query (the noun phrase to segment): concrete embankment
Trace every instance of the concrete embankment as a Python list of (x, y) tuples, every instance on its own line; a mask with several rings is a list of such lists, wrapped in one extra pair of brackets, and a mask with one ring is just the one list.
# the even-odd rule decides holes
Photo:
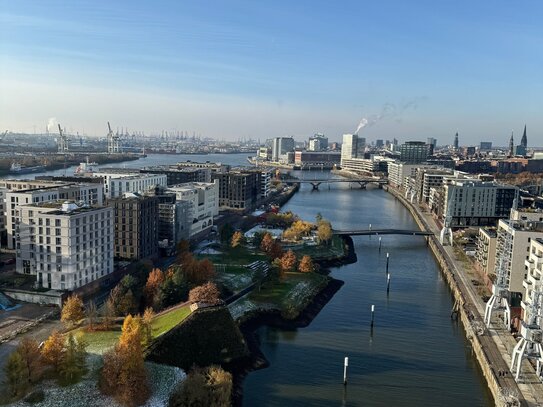
[[(464, 283), (456, 272), (451, 260), (436, 236), (428, 236), (428, 245), (439, 265), (443, 275), (451, 290), (455, 301), (454, 311), (458, 316), (464, 328), (467, 338), (470, 342), (473, 352), (497, 406), (514, 405), (507, 403), (512, 401), (509, 395), (513, 393), (522, 405), (527, 405), (514, 379), (509, 375), (504, 377), (499, 375), (499, 371), (508, 371), (508, 367), (498, 350), (497, 346), (489, 334), (475, 305), (471, 299)], [(398, 192), (392, 188), (385, 189), (398, 199), (410, 212), (421, 230), (426, 231), (432, 230), (415, 207)]]

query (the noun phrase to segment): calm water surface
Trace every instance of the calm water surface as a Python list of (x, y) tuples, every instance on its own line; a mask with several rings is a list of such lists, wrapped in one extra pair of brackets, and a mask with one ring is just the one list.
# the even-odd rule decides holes
[[(270, 362), (270, 367), (249, 374), (244, 384), (244, 406), (489, 406), (493, 404), (461, 328), (450, 320), (451, 295), (429, 250), (423, 237), (397, 236), (383, 236), (382, 251), (378, 252), (378, 237), (354, 237), (357, 263), (331, 270), (332, 276), (346, 282), (308, 327), (289, 331), (265, 327), (258, 331), (263, 352)], [(325, 185), (320, 191), (311, 191), (307, 185), (284, 207), (311, 221), (319, 211), (338, 229), (367, 228), (370, 222), (374, 228), (395, 228), (416, 229), (416, 224), (406, 209), (386, 192), (377, 189), (359, 190), (336, 184), (329, 191)], [(386, 291), (386, 252), (390, 252), (391, 290), (388, 297)], [(345, 390), (342, 384), (344, 356), (349, 356), (348, 385)], [(373, 336), (370, 329), (370, 304), (376, 307)], [(307, 179), (321, 174), (303, 173)]]

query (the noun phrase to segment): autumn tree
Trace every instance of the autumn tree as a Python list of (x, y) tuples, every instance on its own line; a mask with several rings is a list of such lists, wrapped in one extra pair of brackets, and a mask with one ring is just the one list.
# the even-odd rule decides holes
[(230, 242), (233, 235), (235, 231), (229, 223), (225, 223), (219, 230), (219, 234), (221, 242), (226, 243)]
[(232, 235), (231, 242), (231, 247), (234, 248), (238, 247), (243, 244), (245, 243), (245, 238), (242, 232), (241, 231), (237, 231)]
[(213, 365), (203, 369), (199, 368), (194, 368), (189, 373), (184, 381), (180, 383), (170, 396), (169, 405), (171, 407), (202, 406), (211, 407), (222, 407), (231, 405), (232, 385), (233, 387), (232, 375), (218, 366)]
[(260, 247), (263, 252), (268, 253), (269, 253), (270, 250), (274, 242), (274, 240), (271, 235), (270, 233), (265, 233), (261, 241)]
[(98, 313), (97, 308), (95, 303), (92, 299), (88, 304), (85, 309), (86, 319), (87, 317), (88, 329), (93, 332), (98, 317)]
[(143, 345), (145, 348), (151, 344), (152, 340), (152, 322), (155, 314), (152, 308), (149, 307), (145, 309), (142, 319), (141, 317), (142, 329), (143, 327), (142, 339)]
[(158, 308), (157, 304), (160, 288), (163, 283), (165, 278), (164, 274), (160, 268), (154, 268), (149, 275), (146, 284), (144, 288), (144, 292), (145, 302), (147, 306), (153, 307), (156, 309)]
[(333, 232), (332, 233), (332, 228), (330, 222), (326, 221), (321, 221), (318, 226), (317, 231), (317, 236), (320, 242), (323, 243), (328, 244), (332, 238)]
[(113, 350), (108, 352), (104, 356), (104, 362), (101, 374), (101, 380), (100, 385), (103, 392), (113, 396), (120, 403), (127, 406), (134, 406), (143, 404), (149, 396), (150, 392), (144, 362), (142, 344), (142, 327), (141, 318), (135, 318), (128, 314), (123, 324), (122, 333), (117, 344)]
[(64, 381), (64, 383), (73, 383), (79, 380), (86, 370), (86, 345), (81, 337), (76, 339), (72, 333), (70, 333), (66, 342), (60, 363), (58, 366), (58, 372)]
[(192, 285), (200, 285), (212, 279), (215, 275), (215, 269), (213, 263), (209, 259), (197, 260), (191, 254), (181, 266), (181, 270), (187, 282)]
[(40, 380), (43, 372), (43, 362), (38, 342), (32, 338), (24, 337), (20, 342), (17, 348), (17, 351), (21, 356), (25, 364), (28, 371), (28, 380), (30, 384), (36, 383)]
[(8, 395), (13, 398), (19, 397), (24, 395), (29, 387), (29, 383), (28, 379), (29, 375), (28, 369), (20, 353), (14, 350), (9, 356), (4, 369), (5, 376), (8, 389)]
[(211, 282), (202, 285), (194, 288), (189, 292), (189, 301), (194, 302), (192, 303), (200, 302), (214, 305), (220, 303), (220, 292), (215, 284)]
[(288, 250), (281, 258), (280, 263), (280, 267), (282, 272), (284, 272), (293, 271), (295, 268), (297, 260), (296, 256), (292, 250)]
[(69, 296), (63, 306), (61, 316), (61, 321), (70, 326), (74, 325), (85, 317), (84, 310), (84, 306), (83, 302), (79, 296), (74, 294), (74, 295)]
[(278, 242), (273, 242), (270, 249), (268, 253), (268, 255), (272, 261), (283, 256), (283, 249), (280, 243)]
[(105, 330), (110, 330), (113, 324), (114, 318), (116, 314), (116, 312), (115, 305), (110, 294), (110, 296), (106, 301), (103, 307), (102, 314), (102, 328)]
[(308, 255), (304, 255), (301, 260), (298, 266), (298, 270), (303, 273), (306, 273), (313, 272), (315, 268), (312, 260), (310, 256)]
[(57, 369), (61, 363), (65, 340), (61, 333), (57, 331), (53, 331), (49, 337), (44, 343), (41, 350), (41, 354), (44, 362), (45, 363), (52, 366)]

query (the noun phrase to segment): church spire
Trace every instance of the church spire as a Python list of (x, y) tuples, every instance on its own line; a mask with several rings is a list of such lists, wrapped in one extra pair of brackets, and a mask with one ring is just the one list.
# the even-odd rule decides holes
[(509, 143), (509, 156), (512, 157), (514, 156), (514, 144), (513, 133), (512, 131)]
[(522, 138), (521, 139), (520, 145), (524, 147), (525, 148), (527, 148), (527, 138), (526, 129), (526, 125), (525, 125)]

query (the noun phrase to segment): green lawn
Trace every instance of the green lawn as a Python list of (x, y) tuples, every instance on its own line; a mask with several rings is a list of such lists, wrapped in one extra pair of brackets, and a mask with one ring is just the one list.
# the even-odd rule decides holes
[[(84, 328), (80, 328), (75, 331), (75, 333), (82, 332), (84, 339), (88, 344), (87, 351), (91, 353), (101, 354), (114, 347), (118, 340), (121, 334), (121, 326), (116, 326), (112, 331), (95, 331), (89, 332)], [(154, 318), (151, 324), (153, 339), (165, 333), (184, 320), (190, 313), (190, 305), (185, 306), (169, 311)]]
[(262, 260), (266, 260), (267, 256), (262, 253), (258, 252), (254, 252), (246, 247), (242, 246), (236, 248), (226, 247), (219, 249), (224, 252), (220, 254), (215, 254), (205, 255), (207, 254), (198, 255), (198, 258), (207, 258), (216, 264), (247, 265), (255, 261)]
[[(314, 260), (330, 258), (331, 257), (337, 257), (344, 254), (343, 238), (334, 235), (329, 245), (313, 245), (301, 244), (291, 249), (296, 253), (298, 257), (305, 255), (311, 256)], [(288, 247), (284, 248), (288, 250)]]
[(186, 306), (167, 312), (154, 318), (152, 322), (152, 333), (153, 339), (157, 337), (168, 331), (181, 322), (191, 314), (190, 305), (186, 305)]
[(291, 273), (286, 273), (285, 277), (280, 281), (268, 281), (263, 285), (261, 290), (256, 289), (247, 297), (252, 301), (256, 303), (262, 303), (273, 304), (279, 307), (280, 309), (291, 306), (298, 308), (305, 306), (307, 300), (313, 296), (326, 282), (329, 277), (316, 273), (302, 273), (295, 272)]

